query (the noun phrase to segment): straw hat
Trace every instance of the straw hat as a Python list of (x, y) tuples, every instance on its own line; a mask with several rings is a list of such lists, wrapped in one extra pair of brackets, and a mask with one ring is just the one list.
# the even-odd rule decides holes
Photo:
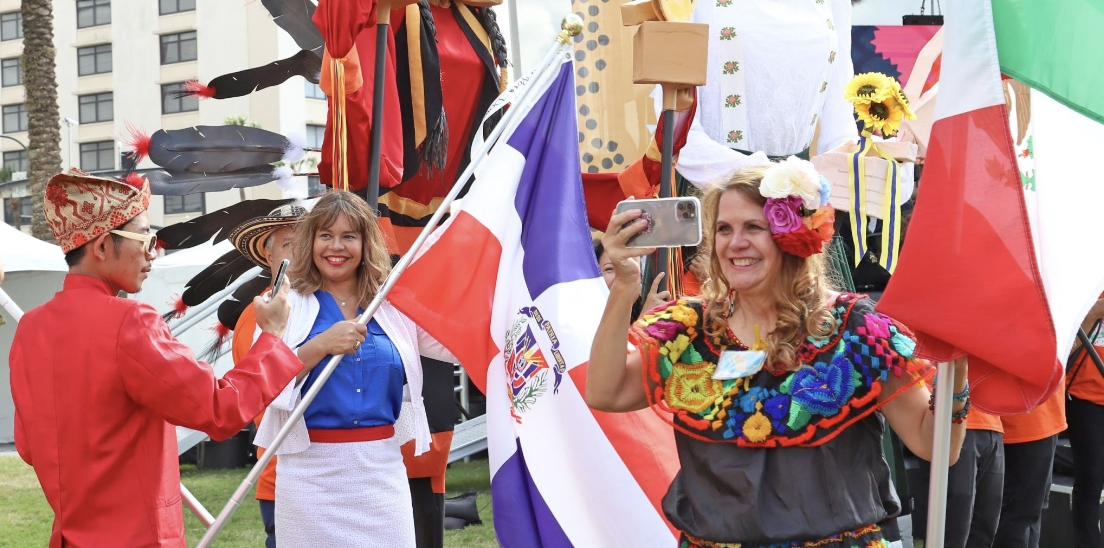
[(266, 216), (251, 219), (234, 228), (228, 238), (237, 249), (248, 259), (265, 269), (271, 268), (265, 257), (264, 245), (267, 239), (274, 232), (282, 228), (293, 228), (307, 212), (305, 208), (298, 205), (288, 204), (275, 209)]

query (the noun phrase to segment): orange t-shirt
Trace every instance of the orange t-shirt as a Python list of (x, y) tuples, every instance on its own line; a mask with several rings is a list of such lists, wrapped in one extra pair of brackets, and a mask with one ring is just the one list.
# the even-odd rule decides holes
[[(1071, 377), (1067, 378), (1069, 392), (1072, 396), (1104, 406), (1104, 380), (1095, 364), (1087, 352), (1074, 364), (1070, 371)], [(1104, 357), (1104, 333), (1097, 333), (1092, 343), (1098, 354)], [(1079, 347), (1078, 352), (1082, 351)]]
[[(248, 352), (253, 343), (253, 337), (257, 324), (253, 305), (249, 304), (243, 310), (235, 326), (232, 341), (232, 356), (235, 364)], [(276, 457), (273, 457), (257, 479), (255, 499), (275, 501)], [(258, 458), (262, 457), (264, 449), (257, 447), (257, 454)], [(254, 420), (259, 425), (264, 412)]]
[(1004, 430), (1004, 443), (1023, 443), (1040, 440), (1059, 433), (1066, 428), (1064, 400), (1064, 390), (1058, 389), (1050, 398), (1028, 413), (1001, 417)]
[(993, 431), (1003, 433), (1004, 431), (1003, 425), (1000, 417), (985, 413), (977, 409), (973, 409), (967, 416), (967, 429), (972, 430), (980, 430)]

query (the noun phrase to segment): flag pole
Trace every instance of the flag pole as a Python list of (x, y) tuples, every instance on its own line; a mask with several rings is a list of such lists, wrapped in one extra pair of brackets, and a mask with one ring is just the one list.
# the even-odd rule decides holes
[(171, 333), (173, 337), (178, 337), (193, 326), (209, 316), (217, 310), (217, 305), (238, 288), (258, 276), (263, 270), (259, 267), (254, 267), (225, 288), (209, 298), (193, 310), (185, 317), (181, 323), (171, 329)]
[[(517, 127), (525, 113), (522, 109), (534, 89), (540, 89), (539, 83), (556, 74), (548, 70), (559, 59), (573, 36), (582, 31), (582, 21), (578, 16), (570, 15), (563, 20), (556, 45), (534, 71), (534, 78), (541, 80), (524, 88), (486, 139), (472, 155), (473, 160), (459, 177), (436, 211), (410, 248), (393, 269), (381, 288), (357, 320), (360, 325), (366, 325), (381, 305), (403, 272), (409, 265), (465, 185), (458, 183), (470, 178), (508, 127), (511, 131)], [(270, 445), (235, 491), (212, 525), (208, 529), (195, 548), (209, 548), (218, 534), (244, 500), (267, 464), (276, 455), (277, 450), (341, 361), (342, 355), (335, 355), (327, 363), (311, 387), (304, 395)]]
[[(180, 486), (182, 498), (186, 504), (200, 520), (205, 526), (209, 526), (214, 520), (199, 501), (190, 492), (181, 482)], [(24, 314), (22, 310), (1, 287), (0, 289), (0, 305), (14, 320), (18, 324)]]
[(935, 387), (935, 399), (933, 445), (930, 471), (928, 520), (926, 532), (925, 547), (930, 548), (943, 548), (944, 544), (947, 503), (947, 489), (950, 461), (950, 442), (952, 426), (953, 384), (956, 369), (964, 365), (966, 358), (962, 357), (950, 362), (940, 362), (937, 366), (937, 375)]
[(368, 181), (365, 198), (370, 207), (375, 210), (378, 204), (383, 122), (384, 118), (384, 93), (391, 4), (390, 0), (381, 0), (376, 6), (376, 38), (372, 112), (369, 157)]

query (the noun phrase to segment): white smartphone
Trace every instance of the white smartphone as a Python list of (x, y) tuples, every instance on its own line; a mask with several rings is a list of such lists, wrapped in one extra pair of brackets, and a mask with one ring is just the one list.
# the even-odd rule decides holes
[(644, 212), (642, 218), (648, 221), (648, 226), (644, 231), (629, 239), (627, 243), (627, 247), (672, 247), (697, 246), (702, 240), (702, 226), (700, 201), (695, 197), (675, 197), (621, 201), (616, 207), (615, 213), (639, 208)]

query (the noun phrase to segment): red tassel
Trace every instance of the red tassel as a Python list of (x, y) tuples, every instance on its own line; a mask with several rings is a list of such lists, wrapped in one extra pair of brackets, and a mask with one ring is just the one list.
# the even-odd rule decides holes
[(216, 94), (216, 89), (208, 86), (196, 80), (189, 80), (184, 83), (181, 88), (182, 92), (188, 96), (195, 96), (202, 99), (213, 98)]
[(145, 179), (136, 173), (132, 172), (126, 175), (124, 179), (125, 183), (137, 189), (141, 189), (145, 183)]
[(144, 158), (148, 157), (151, 144), (151, 138), (141, 129), (127, 121), (126, 126), (129, 133), (129, 139), (123, 143), (134, 148), (133, 153), (137, 156), (136, 163), (140, 162)]
[(226, 326), (220, 322), (212, 326), (211, 330), (215, 332), (220, 342), (221, 341), (225, 341), (227, 337), (232, 333), (232, 329)]
[(184, 303), (180, 294), (174, 294), (172, 303), (173, 313), (172, 318), (177, 319), (183, 317), (187, 310), (189, 306)]

